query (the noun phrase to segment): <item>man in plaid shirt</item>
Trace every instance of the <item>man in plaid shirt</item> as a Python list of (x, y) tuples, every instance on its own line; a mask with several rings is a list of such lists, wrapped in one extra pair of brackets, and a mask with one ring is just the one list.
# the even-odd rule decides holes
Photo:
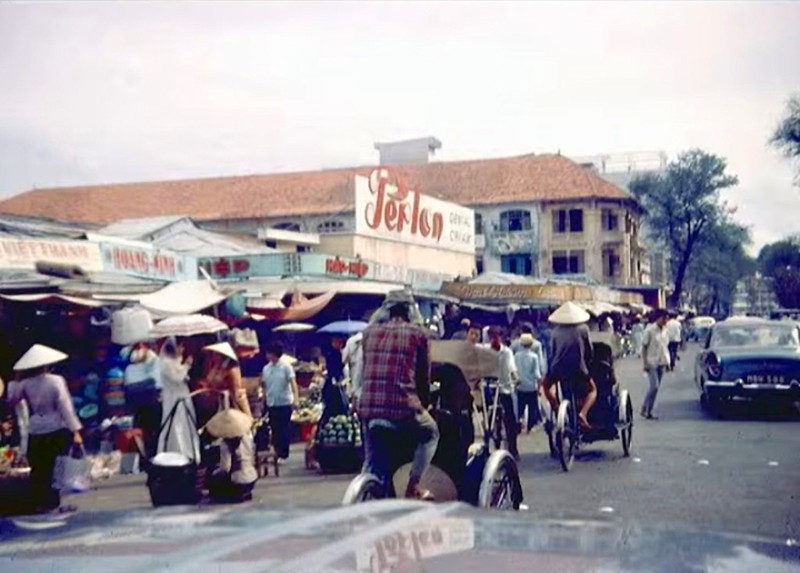
[(429, 466), (437, 448), (439, 436), (438, 428), (435, 421), (425, 408), (424, 403), (428, 401), (430, 378), (430, 359), (428, 335), (422, 328), (409, 322), (413, 299), (408, 293), (389, 293), (385, 302), (389, 309), (389, 318), (387, 322), (373, 325), (364, 330), (363, 343), (363, 388), (358, 404), (358, 410), (368, 429), (366, 437), (366, 468), (374, 468), (376, 459), (385, 460), (392, 452), (378, 452), (379, 443), (372, 443), (369, 428), (377, 421), (386, 421), (417, 444), (405, 496), (420, 499), (432, 499), (431, 493), (420, 487), (421, 478)]

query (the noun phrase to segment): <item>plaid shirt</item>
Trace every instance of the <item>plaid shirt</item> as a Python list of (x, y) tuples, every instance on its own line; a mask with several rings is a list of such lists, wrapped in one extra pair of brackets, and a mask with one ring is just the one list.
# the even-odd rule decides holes
[(419, 327), (403, 321), (391, 320), (386, 323), (371, 326), (364, 330), (363, 341), (363, 389), (358, 404), (359, 415), (364, 419), (404, 419), (413, 416), (419, 409), (419, 403), (427, 401), (430, 379), (429, 343), (427, 334)]

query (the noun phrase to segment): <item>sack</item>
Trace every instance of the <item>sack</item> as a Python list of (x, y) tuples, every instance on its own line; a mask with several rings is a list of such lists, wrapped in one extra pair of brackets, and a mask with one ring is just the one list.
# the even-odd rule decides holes
[(52, 487), (64, 493), (82, 493), (88, 491), (91, 487), (92, 482), (91, 477), (92, 465), (90, 461), (87, 457), (83, 446), (74, 445), (67, 456), (57, 456), (54, 470)]
[(146, 340), (150, 337), (150, 333), (153, 327), (152, 317), (146, 309), (140, 308), (128, 308), (114, 312), (111, 317), (111, 339), (113, 343), (125, 346)]
[(241, 329), (235, 328), (231, 331), (233, 338), (234, 346), (251, 349), (259, 350), (259, 342), (258, 337), (255, 331), (251, 329)]

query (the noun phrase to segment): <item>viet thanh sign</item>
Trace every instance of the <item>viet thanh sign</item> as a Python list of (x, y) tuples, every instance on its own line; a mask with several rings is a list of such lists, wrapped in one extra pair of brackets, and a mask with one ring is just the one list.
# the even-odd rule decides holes
[(103, 262), (103, 269), (109, 272), (121, 273), (144, 278), (169, 281), (177, 281), (192, 278), (194, 261), (176, 253), (147, 246), (136, 246), (126, 243), (101, 242), (100, 246)]
[(17, 239), (5, 238), (0, 240), (0, 268), (19, 269), (34, 269), (37, 262), (44, 262), (78, 266), (86, 271), (101, 271), (103, 267), (99, 245), (91, 241), (69, 241), (47, 240)]
[(380, 168), (373, 171), (369, 178), (357, 176), (355, 182), (355, 206), (356, 234), (373, 238), (389, 240), (459, 252), (473, 254), (475, 249), (474, 222), (474, 211), (465, 207), (424, 195), (417, 189), (412, 189), (392, 168)]

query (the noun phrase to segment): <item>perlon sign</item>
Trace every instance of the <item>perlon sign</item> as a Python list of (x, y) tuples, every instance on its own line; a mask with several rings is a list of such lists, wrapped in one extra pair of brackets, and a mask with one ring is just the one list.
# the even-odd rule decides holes
[(475, 248), (474, 235), (474, 212), (466, 207), (436, 199), (422, 194), (419, 189), (412, 189), (392, 168), (380, 168), (373, 171), (369, 178), (356, 176), (355, 187), (356, 233), (360, 235), (472, 254)]

